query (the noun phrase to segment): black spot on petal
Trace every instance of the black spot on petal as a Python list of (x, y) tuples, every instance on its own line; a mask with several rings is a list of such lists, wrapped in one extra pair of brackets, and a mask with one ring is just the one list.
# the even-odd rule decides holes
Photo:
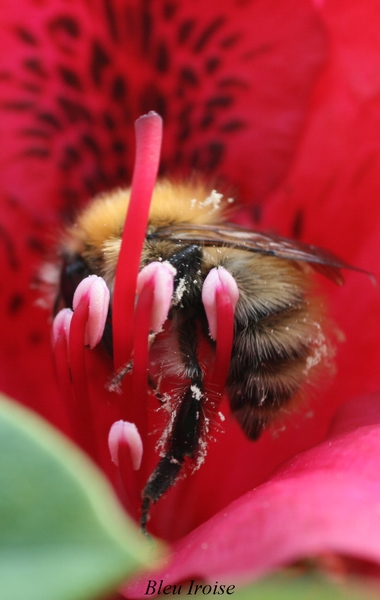
[(210, 23), (204, 30), (198, 38), (194, 45), (193, 49), (194, 53), (200, 53), (210, 41), (212, 37), (220, 28), (225, 22), (225, 17), (220, 16)]
[(302, 209), (298, 209), (295, 214), (292, 221), (291, 232), (291, 236), (295, 239), (299, 239), (302, 235), (303, 230), (304, 226), (304, 213)]
[(98, 165), (95, 172), (91, 176), (83, 178), (83, 183), (87, 191), (88, 195), (93, 196), (100, 191), (110, 187), (110, 182), (108, 177), (106, 173), (101, 169), (99, 165)]
[(193, 168), (206, 171), (211, 171), (215, 169), (220, 163), (223, 157), (225, 149), (223, 144), (218, 141), (214, 141), (194, 151), (192, 156), (191, 163)]
[(117, 166), (116, 171), (116, 180), (119, 181), (124, 182), (124, 183), (128, 182), (130, 178), (130, 174), (126, 167), (127, 166), (123, 163)]
[(37, 237), (33, 236), (31, 236), (27, 238), (27, 247), (32, 251), (42, 255), (46, 254), (47, 250), (45, 245), (41, 239)]
[(58, 118), (52, 113), (48, 112), (44, 112), (42, 113), (38, 113), (36, 116), (37, 120), (44, 124), (48, 125), (52, 127), (56, 130), (62, 130), (63, 126)]
[(103, 47), (96, 39), (93, 43), (91, 51), (90, 68), (90, 73), (93, 81), (96, 87), (100, 87), (102, 80), (102, 75), (105, 68), (109, 66), (111, 62), (110, 58), (108, 54)]
[(59, 74), (63, 83), (70, 87), (79, 91), (82, 89), (82, 85), (80, 81), (79, 77), (76, 72), (64, 66), (60, 66), (58, 69)]
[(19, 269), (19, 261), (17, 257), (14, 243), (12, 237), (6, 229), (0, 224), (0, 242), (3, 246), (5, 250), (6, 259), (9, 267), (13, 272)]
[(211, 142), (208, 147), (209, 155), (209, 159), (208, 168), (211, 170), (215, 169), (220, 163), (223, 157), (225, 149), (224, 145), (220, 142)]
[(206, 105), (208, 109), (222, 108), (226, 108), (232, 105), (234, 100), (233, 96), (227, 95), (223, 95), (219, 96), (216, 96), (210, 99), (206, 102)]
[(58, 17), (54, 18), (48, 23), (47, 30), (52, 40), (60, 51), (61, 52), (70, 55), (74, 55), (76, 49), (74, 45), (75, 41), (80, 37), (80, 28), (78, 22), (71, 16), (61, 15)]
[(81, 155), (79, 151), (73, 146), (66, 146), (63, 150), (63, 158), (59, 166), (62, 170), (67, 170), (77, 165), (81, 160)]
[(87, 107), (83, 105), (79, 102), (70, 100), (70, 99), (60, 96), (57, 100), (59, 106), (60, 106), (68, 120), (72, 123), (77, 123), (81, 121), (91, 124), (93, 119), (91, 114)]
[(47, 78), (47, 74), (42, 64), (40, 59), (36, 58), (28, 58), (24, 61), (23, 65), (28, 71), (41, 78), (45, 79)]
[(114, 4), (113, 0), (104, 0), (104, 6), (106, 17), (106, 21), (108, 26), (108, 30), (111, 38), (114, 42), (119, 42), (118, 19), (115, 10)]
[(213, 112), (209, 111), (202, 117), (202, 118), (200, 122), (200, 129), (205, 130), (213, 124), (215, 120), (215, 116)]
[(174, 17), (178, 9), (178, 5), (174, 2), (169, 1), (164, 3), (163, 7), (163, 11), (162, 11), (164, 19), (169, 21), (170, 20)]
[(240, 33), (236, 33), (228, 36), (222, 39), (219, 44), (222, 49), (228, 49), (232, 47), (238, 43), (241, 37)]
[(163, 119), (165, 121), (167, 114), (167, 109), (166, 98), (157, 87), (153, 84), (146, 87), (143, 91), (140, 98), (140, 103), (139, 103), (141, 114), (146, 114), (152, 110), (158, 113)]
[(112, 144), (112, 148), (114, 153), (120, 155), (124, 154), (126, 151), (126, 145), (124, 141), (120, 139), (115, 139)]
[(113, 80), (111, 92), (111, 96), (114, 101), (123, 105), (125, 104), (127, 96), (127, 83), (125, 79), (121, 75), (117, 75)]
[(191, 19), (190, 19), (183, 21), (180, 25), (178, 29), (178, 37), (177, 35), (178, 43), (181, 45), (186, 43), (190, 37), (193, 30), (194, 30), (195, 24), (195, 20)]
[(102, 150), (97, 141), (92, 135), (88, 134), (84, 134), (82, 137), (82, 140), (86, 148), (90, 150), (96, 157), (100, 157), (102, 154)]
[(238, 119), (233, 119), (221, 125), (220, 130), (223, 133), (231, 133), (240, 130), (244, 128), (246, 124), (242, 120)]
[(8, 312), (13, 316), (20, 312), (20, 310), (24, 307), (25, 303), (25, 298), (24, 298), (23, 294), (15, 292), (9, 299), (8, 304)]
[(18, 35), (19, 39), (23, 41), (25, 43), (30, 46), (34, 46), (34, 47), (38, 46), (38, 40), (35, 35), (25, 28), (19, 26), (16, 30), (16, 34)]
[(199, 79), (197, 74), (192, 68), (188, 66), (184, 66), (181, 70), (179, 76), (180, 86), (183, 85), (187, 85), (193, 87), (197, 86), (199, 83)]
[(179, 113), (178, 118), (178, 128), (177, 141), (182, 142), (189, 138), (191, 134), (192, 130), (192, 126), (191, 121), (192, 113), (194, 109), (194, 104), (189, 103), (184, 106), (183, 110)]
[(206, 62), (205, 67), (206, 73), (210, 74), (214, 73), (220, 65), (222, 60), (218, 57), (210, 57)]
[(72, 16), (68, 15), (62, 15), (50, 21), (48, 28), (53, 35), (63, 33), (74, 40), (80, 36), (80, 28), (78, 22)]
[(105, 126), (109, 131), (113, 131), (116, 127), (116, 123), (114, 117), (109, 113), (107, 112), (103, 114), (103, 121)]
[(153, 30), (153, 25), (152, 16), (147, 5), (148, 4), (145, 0), (143, 3), (141, 15), (141, 29), (142, 51), (145, 55), (148, 52), (152, 38)]
[(158, 45), (156, 55), (155, 64), (156, 68), (159, 73), (165, 73), (169, 70), (170, 64), (170, 56), (165, 42), (161, 41)]

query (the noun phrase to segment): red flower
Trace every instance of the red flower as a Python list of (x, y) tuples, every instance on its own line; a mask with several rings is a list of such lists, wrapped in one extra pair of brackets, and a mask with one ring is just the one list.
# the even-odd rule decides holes
[[(4, 314), (0, 373), (2, 389), (48, 418), (68, 433), (67, 397), (62, 398), (54, 376), (47, 313), (34, 304), (39, 293), (30, 287), (38, 266), (52, 250), (62, 222), (91, 194), (129, 182), (133, 157), (133, 122), (140, 114), (156, 109), (165, 123), (161, 168), (163, 174), (187, 176), (193, 168), (230, 186), (245, 207), (238, 219), (325, 247), (365, 269), (377, 272), (379, 219), (377, 122), (379, 118), (377, 8), (371, 0), (362, 3), (330, 1), (318, 9), (304, 0), (268, 2), (224, 2), (217, 8), (210, 3), (116, 1), (68, 4), (64, 0), (45, 4), (31, 1), (4, 4), (0, 79), (3, 138), (0, 173), (2, 204), (1, 240), (3, 244), (1, 300)], [(342, 436), (323, 442), (333, 414), (351, 397), (378, 390), (377, 343), (379, 339), (378, 295), (364, 275), (348, 273), (346, 285), (339, 289), (322, 282), (331, 301), (332, 317), (346, 337), (337, 354), (337, 374), (331, 386), (284, 424), (284, 430), (269, 431), (254, 445), (246, 441), (235, 422), (226, 421), (200, 470), (178, 483), (152, 510), (152, 527), (155, 534), (175, 542), (176, 555), (164, 575), (172, 583), (197, 575), (211, 582), (219, 577), (247, 579), (308, 556), (330, 551), (379, 563), (380, 551), (377, 510), (378, 486), (374, 474), (379, 441), (375, 396), (349, 404), (353, 422)], [(93, 435), (86, 440), (97, 448), (99, 462), (112, 479), (116, 478), (107, 447), (108, 432), (119, 412), (104, 401), (103, 383), (108, 367), (105, 358), (94, 365), (93, 387), (103, 391), (92, 397)], [(303, 451), (290, 467), (286, 461)], [(272, 470), (284, 464), (273, 478)], [(344, 423), (344, 411), (336, 422)]]

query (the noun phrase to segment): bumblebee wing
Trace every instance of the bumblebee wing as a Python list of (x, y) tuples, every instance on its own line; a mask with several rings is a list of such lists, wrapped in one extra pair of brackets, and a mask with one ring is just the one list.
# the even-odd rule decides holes
[(204, 224), (193, 225), (186, 223), (160, 229), (153, 235), (156, 237), (169, 238), (192, 243), (198, 243), (204, 246), (224, 245), (251, 252), (256, 252), (281, 258), (309, 263), (313, 268), (336, 283), (340, 284), (344, 281), (340, 269), (348, 269), (359, 270), (345, 262), (330, 252), (317, 247), (277, 236), (243, 228), (233, 224), (218, 224), (214, 225)]

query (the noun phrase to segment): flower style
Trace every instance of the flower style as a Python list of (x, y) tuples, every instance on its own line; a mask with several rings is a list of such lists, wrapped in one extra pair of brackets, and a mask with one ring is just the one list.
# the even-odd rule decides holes
[[(377, 65), (380, 49), (376, 33), (377, 8), (372, 0), (362, 2), (283, 0), (274, 3), (222, 1), (217, 10), (211, 3), (192, 2), (125, 0), (68, 3), (62, 0), (44, 4), (26, 0), (16, 5), (8, 0), (4, 3), (0, 78), (3, 142), (0, 152), (2, 271), (1, 297), (3, 317), (0, 381), (3, 390), (42, 414), (87, 449), (121, 492), (128, 510), (136, 519), (140, 503), (134, 482), (145, 475), (134, 469), (143, 451), (149, 473), (157, 460), (152, 448), (142, 448), (117, 408), (113, 393), (103, 388), (111, 364), (106, 352), (93, 353), (83, 369), (83, 355), (74, 360), (80, 389), (90, 381), (90, 394), (83, 393), (83, 421), (78, 431), (72, 429), (72, 396), (63, 372), (57, 386), (50, 344), (50, 325), (46, 310), (35, 304), (40, 294), (31, 284), (40, 264), (54, 249), (61, 225), (92, 194), (128, 183), (133, 169), (133, 121), (153, 109), (162, 115), (165, 125), (160, 173), (186, 177), (194, 170), (229, 186), (242, 203), (236, 220), (329, 248), (351, 263), (373, 272), (378, 271), (379, 207), (378, 153), (379, 86)], [(321, 281), (330, 300), (332, 317), (346, 338), (337, 350), (337, 373), (331, 384), (276, 430), (267, 431), (259, 442), (251, 445), (228, 416), (209, 447), (206, 461), (196, 473), (178, 482), (160, 502), (152, 517), (153, 532), (173, 543), (173, 553), (161, 573), (173, 583), (197, 576), (209, 582), (221, 577), (243, 582), (307, 557), (333, 553), (380, 565), (380, 525), (378, 516), (379, 396), (378, 342), (380, 333), (378, 293), (364, 275), (348, 273), (341, 289)], [(65, 336), (72, 316), (66, 312), (55, 326), (54, 343), (63, 352), (76, 343)], [(107, 303), (96, 281), (77, 300), (89, 312), (94, 291)], [(115, 423), (110, 440), (112, 458), (129, 476), (118, 482), (108, 446), (108, 434)], [(138, 597), (142, 593), (141, 580), (127, 586), (125, 594)], [(219, 324), (209, 324), (218, 336)]]

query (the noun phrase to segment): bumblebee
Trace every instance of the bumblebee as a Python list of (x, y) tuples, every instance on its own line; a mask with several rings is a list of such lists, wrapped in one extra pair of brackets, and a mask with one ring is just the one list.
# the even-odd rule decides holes
[[(208, 334), (208, 324), (202, 300), (202, 286), (210, 270), (216, 267), (224, 267), (235, 279), (239, 292), (235, 313), (232, 355), (225, 390), (232, 413), (249, 440), (257, 440), (265, 427), (281, 412), (297, 402), (304, 384), (328, 358), (329, 347), (324, 330), (325, 319), (321, 301), (314, 296), (313, 271), (318, 271), (338, 284), (342, 282), (341, 269), (349, 266), (328, 252), (315, 247), (240, 227), (226, 221), (231, 201), (200, 183), (191, 184), (173, 183), (165, 180), (157, 183), (154, 191), (145, 241), (141, 257), (141, 268), (154, 261), (166, 261), (175, 268), (173, 300), (169, 314), (171, 335), (176, 341), (171, 358), (161, 357), (159, 379), (164, 378), (167, 369), (182, 382), (182, 391), (172, 403), (161, 456), (144, 490), (141, 523), (145, 529), (150, 503), (155, 503), (177, 480), (186, 462), (195, 463), (201, 452), (209, 395), (204, 385), (206, 369), (199, 356), (200, 339), (205, 340), (212, 353), (215, 344)], [(90, 274), (96, 274), (104, 278), (112, 294), (123, 228), (131, 190), (121, 189), (95, 198), (79, 215), (75, 224), (66, 231), (63, 244), (63, 262), (59, 295), (60, 303), (71, 307), (73, 294), (80, 280)], [(112, 343), (105, 331), (104, 342), (112, 354)]]

